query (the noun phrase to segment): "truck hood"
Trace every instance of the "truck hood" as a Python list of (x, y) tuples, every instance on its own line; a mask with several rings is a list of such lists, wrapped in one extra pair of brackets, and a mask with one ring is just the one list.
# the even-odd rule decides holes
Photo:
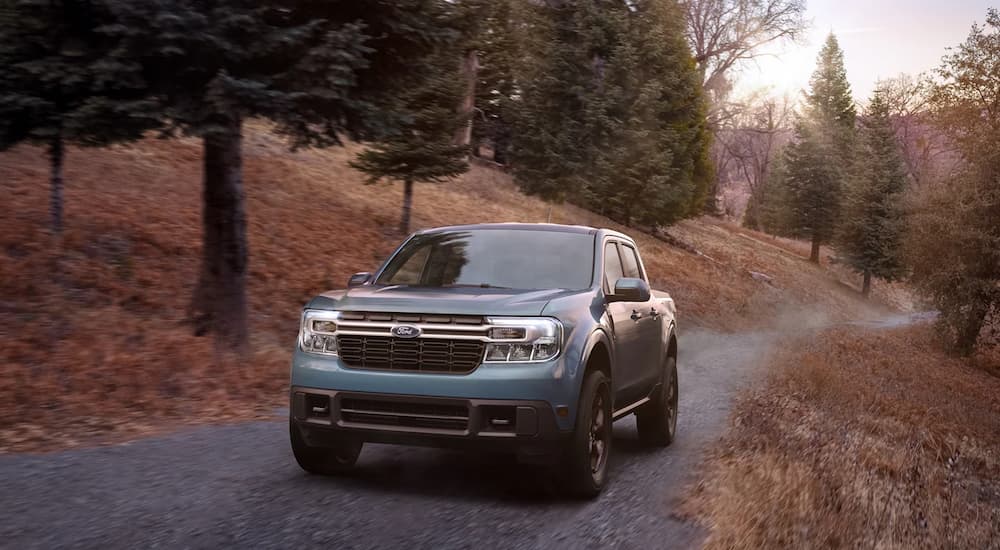
[(395, 286), (363, 286), (344, 290), (332, 291), (319, 295), (306, 306), (311, 309), (326, 309), (346, 311), (363, 311), (405, 313), (434, 313), (458, 315), (490, 315), (535, 316), (540, 315), (548, 302), (554, 298), (582, 292), (578, 290), (519, 290), (457, 287), (447, 288), (430, 288)]

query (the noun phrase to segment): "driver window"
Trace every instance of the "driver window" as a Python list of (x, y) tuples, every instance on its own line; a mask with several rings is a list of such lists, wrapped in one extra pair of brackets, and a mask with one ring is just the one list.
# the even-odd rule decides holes
[(419, 285), (423, 283), (422, 279), (425, 275), (425, 267), (427, 263), (431, 247), (421, 247), (402, 264), (393, 276), (394, 284), (413, 285)]
[(630, 245), (621, 244), (620, 248), (624, 269), (624, 277), (644, 279), (639, 268), (637, 253)]
[(606, 290), (609, 294), (614, 292), (615, 285), (619, 279), (623, 277), (623, 268), (619, 254), (617, 244), (613, 242), (608, 242), (605, 246), (604, 270)]

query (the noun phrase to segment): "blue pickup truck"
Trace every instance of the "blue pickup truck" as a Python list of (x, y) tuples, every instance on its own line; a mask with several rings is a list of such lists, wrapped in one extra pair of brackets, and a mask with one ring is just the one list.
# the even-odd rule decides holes
[(305, 307), (291, 369), (290, 400), (290, 440), (296, 461), (307, 472), (331, 475), (353, 467), (365, 442), (468, 448), (516, 454), (520, 461), (551, 464), (568, 493), (585, 497), (597, 496), (606, 484), (613, 421), (635, 413), (640, 440), (652, 446), (668, 446), (675, 437), (678, 398), (675, 305), (669, 295), (652, 292), (636, 243), (624, 234), (606, 229), (548, 224), (484, 224), (431, 229), (412, 234), (376, 272), (352, 275), (347, 288), (315, 296)]

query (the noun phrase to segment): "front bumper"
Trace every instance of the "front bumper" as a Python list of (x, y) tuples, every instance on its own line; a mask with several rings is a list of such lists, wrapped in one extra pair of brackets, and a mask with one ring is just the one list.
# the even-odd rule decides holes
[(291, 390), (291, 418), (308, 445), (315, 446), (329, 446), (345, 436), (369, 442), (454, 448), (515, 453), (521, 461), (549, 463), (558, 457), (562, 443), (570, 433), (560, 430), (552, 407), (547, 401), (432, 397), (412, 395), (355, 392), (294, 386)]
[[(339, 358), (314, 355), (296, 349), (293, 355), (291, 370), (291, 386), (342, 392), (438, 398), (451, 398), (469, 401), (489, 401), (493, 400), (539, 402), (545, 402), (558, 429), (564, 431), (572, 431), (576, 412), (575, 408), (579, 390), (574, 367), (579, 364), (578, 356), (572, 353), (564, 353), (554, 361), (543, 363), (512, 363), (498, 364), (484, 363), (468, 374), (441, 374), (402, 370), (386, 371), (349, 368)], [(564, 409), (566, 414), (554, 415), (556, 409)]]

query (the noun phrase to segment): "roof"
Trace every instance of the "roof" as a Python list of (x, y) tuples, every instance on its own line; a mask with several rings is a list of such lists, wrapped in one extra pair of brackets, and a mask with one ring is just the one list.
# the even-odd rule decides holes
[(487, 223), (483, 224), (474, 224), (450, 226), (434, 228), (420, 231), (419, 234), (427, 234), (448, 231), (493, 230), (499, 229), (560, 232), (588, 234), (595, 234), (598, 230), (597, 228), (575, 225), (568, 225), (545, 223)]
[(634, 242), (633, 238), (626, 234), (611, 229), (577, 225), (568, 225), (548, 223), (533, 223), (505, 222), (503, 223), (492, 223), (445, 226), (418, 231), (417, 234), (430, 234), (449, 231), (490, 230), (497, 229), (539, 231), (560, 232), (584, 234), (593, 234), (601, 233), (606, 236), (612, 236), (625, 239)]

